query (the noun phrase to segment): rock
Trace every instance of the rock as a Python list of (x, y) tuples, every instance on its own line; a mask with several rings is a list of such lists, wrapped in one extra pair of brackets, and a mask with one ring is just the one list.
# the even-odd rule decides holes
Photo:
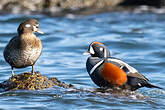
[[(165, 0), (1, 0), (0, 5), (0, 12), (3, 13), (21, 13), (25, 14), (40, 13), (46, 14), (54, 16), (63, 16), (68, 14), (72, 14), (85, 15), (103, 12), (110, 11), (123, 11), (128, 10), (128, 7), (130, 7), (142, 5), (158, 7), (164, 7), (165, 5)], [(132, 9), (133, 8), (129, 8), (130, 12)]]
[(26, 72), (13, 76), (15, 77), (11, 77), (7, 80), (0, 83), (0, 88), (1, 92), (3, 91), (20, 90), (40, 90), (48, 88), (55, 86), (61, 87), (64, 88), (70, 88), (70, 92), (84, 93), (87, 94), (93, 94), (105, 96), (123, 97), (139, 99), (141, 100), (142, 99), (149, 98), (135, 91), (125, 90), (124, 90), (120, 88), (95, 88), (79, 89), (75, 88), (72, 84), (65, 84), (65, 83), (60, 81), (56, 78), (49, 78), (40, 74), (40, 72), (35, 72), (35, 74), (29, 73), (30, 72)]
[(26, 72), (27, 73), (22, 73), (9, 78), (9, 79), (1, 83), (0, 84), (0, 89), (2, 89), (6, 91), (13, 90), (17, 90), (21, 89), (28, 90), (40, 90), (48, 88), (55, 86), (57, 86), (65, 88), (74, 88), (74, 86), (70, 84), (69, 85), (64, 83), (64, 82), (59, 81), (57, 78), (47, 78), (47, 77), (40, 74), (40, 72), (35, 72), (35, 74), (30, 73)]
[[(65, 15), (67, 13), (73, 13), (79, 11), (90, 11), (91, 8), (97, 8), (102, 9), (112, 7), (117, 5), (123, 1), (124, 0), (22, 0), (24, 1), (18, 0), (1, 0), (0, 8), (0, 12), (19, 13), (30, 14), (34, 12), (35, 13), (44, 13), (52, 15)], [(87, 10), (88, 9), (90, 10)]]

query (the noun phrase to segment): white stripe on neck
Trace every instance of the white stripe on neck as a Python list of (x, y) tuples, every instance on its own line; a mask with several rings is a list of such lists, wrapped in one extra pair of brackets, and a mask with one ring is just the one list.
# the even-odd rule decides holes
[(104, 50), (104, 58), (108, 57), (107, 56), (107, 53), (105, 48)]
[(99, 61), (92, 69), (91, 69), (89, 74), (91, 75), (95, 70), (96, 68), (102, 64), (104, 60)]

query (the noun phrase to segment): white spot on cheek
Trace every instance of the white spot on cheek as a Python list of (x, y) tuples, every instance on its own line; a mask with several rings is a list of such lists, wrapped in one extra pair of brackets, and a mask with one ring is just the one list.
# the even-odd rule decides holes
[(100, 51), (103, 51), (103, 48), (100, 48)]
[(25, 27), (27, 27), (27, 28), (32, 26), (30, 24), (26, 24)]

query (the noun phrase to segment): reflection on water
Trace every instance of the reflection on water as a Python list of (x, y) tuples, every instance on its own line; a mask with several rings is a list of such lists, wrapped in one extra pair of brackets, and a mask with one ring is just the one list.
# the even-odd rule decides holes
[[(106, 13), (104, 14), (100, 14), (87, 16), (57, 17), (52, 17), (40, 15), (33, 16), (17, 15), (0, 15), (0, 20), (0, 81), (7, 79), (11, 76), (10, 66), (5, 61), (3, 57), (3, 49), (12, 36), (16, 35), (16, 31), (19, 24), (23, 19), (33, 17), (38, 18), (41, 28), (45, 33), (44, 35), (38, 35), (43, 43), (43, 52), (35, 66), (35, 70), (40, 72), (44, 75), (51, 77), (56, 77), (62, 81), (73, 84), (78, 88), (82, 88), (88, 90), (92, 90), (88, 88), (98, 88), (91, 80), (86, 71), (85, 66), (87, 56), (83, 56), (82, 53), (86, 51), (89, 44), (93, 41), (99, 41), (105, 43), (111, 51), (111, 55), (122, 59), (137, 69), (148, 78), (149, 78), (151, 83), (163, 87), (165, 75), (165, 48), (164, 40), (165, 30), (165, 16), (162, 14), (148, 14), (150, 13), (143, 14), (141, 13), (137, 14), (131, 13)], [(139, 94), (150, 97), (142, 100), (139, 100), (132, 98), (117, 97), (107, 93), (103, 94), (80, 91), (67, 90), (61, 88), (55, 87), (49, 89), (38, 91), (13, 91), (0, 93), (1, 100), (0, 101), (0, 109), (65, 109), (104, 109), (150, 109), (154, 108), (161, 109), (165, 108), (165, 94), (163, 90), (151, 89), (143, 88), (139, 90)], [(16, 69), (15, 72), (17, 74), (23, 71), (31, 71), (30, 67), (23, 69)]]

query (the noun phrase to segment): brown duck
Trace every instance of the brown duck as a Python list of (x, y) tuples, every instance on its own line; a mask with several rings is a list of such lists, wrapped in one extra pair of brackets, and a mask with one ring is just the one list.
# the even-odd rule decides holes
[(33, 33), (36, 32), (43, 34), (44, 33), (40, 30), (38, 21), (35, 19), (29, 19), (24, 21), (19, 25), (19, 26), (17, 30), (18, 31), (18, 35), (12, 38), (7, 45), (4, 50), (4, 57), (6, 61), (10, 64), (12, 71), (12, 76), (14, 76), (14, 68), (23, 68), (28, 66), (32, 66), (32, 73), (34, 73), (34, 65), (37, 60), (41, 54), (42, 52), (42, 43), (40, 39)]

